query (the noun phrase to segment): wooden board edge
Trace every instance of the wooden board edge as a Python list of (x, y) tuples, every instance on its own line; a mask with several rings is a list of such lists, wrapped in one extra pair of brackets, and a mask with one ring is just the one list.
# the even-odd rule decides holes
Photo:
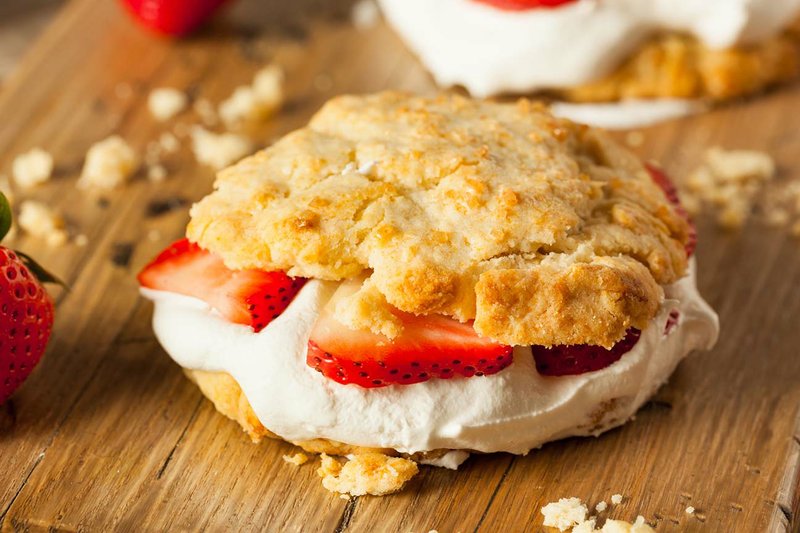
[(788, 456), (783, 476), (778, 491), (768, 530), (773, 533), (790, 533), (800, 531), (800, 403), (796, 409), (794, 429), (790, 439)]

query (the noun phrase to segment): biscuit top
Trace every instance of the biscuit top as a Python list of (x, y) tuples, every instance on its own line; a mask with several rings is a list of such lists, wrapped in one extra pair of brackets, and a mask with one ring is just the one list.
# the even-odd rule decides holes
[(229, 267), (287, 271), (290, 275), (330, 280), (365, 277), (359, 291), (337, 303), (337, 316), (348, 327), (370, 329), (393, 338), (402, 331), (393, 309), (420, 315), (438, 313), (473, 322), (478, 334), (512, 345), (596, 344), (610, 347), (632, 327), (643, 329), (656, 312), (663, 296), (661, 286), (684, 276), (689, 225), (675, 210), (639, 160), (599, 131), (553, 117), (544, 106), (523, 99), (514, 104), (491, 103), (448, 94), (431, 99), (390, 92), (364, 96), (345, 96), (332, 99), (305, 127), (217, 175), (215, 191), (193, 207), (187, 237), (222, 257)]

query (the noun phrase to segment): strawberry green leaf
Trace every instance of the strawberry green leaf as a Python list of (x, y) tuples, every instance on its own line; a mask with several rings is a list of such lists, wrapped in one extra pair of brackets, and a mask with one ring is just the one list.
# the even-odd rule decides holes
[(10, 230), (12, 223), (12, 213), (10, 205), (5, 195), (0, 191), (0, 240), (2, 240)]
[(68, 289), (67, 285), (57, 277), (49, 272), (36, 262), (36, 261), (26, 254), (18, 251), (16, 251), (17, 255), (21, 258), (26, 267), (36, 276), (38, 280), (44, 283), (54, 283), (59, 285), (66, 289)]

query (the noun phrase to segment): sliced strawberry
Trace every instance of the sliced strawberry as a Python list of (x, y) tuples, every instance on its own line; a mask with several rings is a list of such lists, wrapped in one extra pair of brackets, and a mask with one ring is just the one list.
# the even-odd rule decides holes
[(139, 283), (146, 288), (173, 292), (202, 299), (232, 322), (248, 325), (258, 332), (284, 311), (305, 283), (304, 278), (292, 278), (281, 272), (269, 272), (253, 269), (235, 271), (227, 268), (221, 258), (204, 250), (184, 238), (171, 245), (142, 270), (138, 277)]
[(601, 346), (586, 345), (564, 346), (554, 346), (550, 348), (535, 346), (531, 347), (538, 372), (542, 375), (549, 376), (560, 376), (581, 374), (598, 370), (605, 368), (617, 361), (626, 353), (632, 349), (640, 338), (640, 331), (632, 328), (624, 338), (609, 350)]
[(504, 10), (515, 11), (519, 11), (538, 8), (553, 8), (558, 7), (564, 4), (571, 3), (577, 0), (475, 0)]
[(369, 388), (397, 384), (410, 384), (426, 381), (432, 378), (448, 379), (457, 375), (468, 377), (494, 374), (511, 364), (513, 348), (477, 336), (471, 323), (464, 323), (439, 315), (419, 317), (397, 311), (396, 315), (403, 324), (402, 335), (390, 341), (387, 337), (366, 331), (354, 331), (339, 322), (327, 310), (319, 319), (312, 333), (307, 356), (307, 364), (329, 378), (342, 384), (354, 384)]
[(689, 233), (686, 245), (686, 251), (688, 256), (692, 256), (695, 250), (697, 242), (697, 236), (696, 229), (687, 211), (681, 204), (677, 190), (674, 184), (664, 171), (659, 167), (651, 163), (644, 163), (653, 180), (663, 191), (668, 200), (672, 203), (677, 213), (686, 220), (689, 226)]

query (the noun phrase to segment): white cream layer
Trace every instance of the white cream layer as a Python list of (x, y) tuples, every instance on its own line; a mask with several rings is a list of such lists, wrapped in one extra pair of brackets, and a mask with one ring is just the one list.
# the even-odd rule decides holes
[[(591, 416), (604, 402), (615, 401), (615, 406), (600, 424), (603, 429), (626, 422), (669, 376), (679, 361), (693, 349), (707, 349), (714, 345), (718, 332), (717, 316), (697, 293), (693, 268), (685, 278), (666, 288), (666, 298), (660, 311), (632, 350), (606, 369), (577, 376), (543, 377), (537, 373), (529, 347), (515, 347), (513, 364), (496, 375), (482, 377), (437, 379), (417, 384), (367, 389), (354, 385), (340, 385), (306, 366), (307, 340), (320, 311), (336, 287), (332, 282), (309, 281), (284, 313), (257, 334), (248, 327), (227, 322), (202, 301), (172, 293), (142, 289), (143, 295), (155, 302), (153, 324), (158, 339), (174, 360), (184, 368), (228, 372), (238, 381), (262, 424), (288, 441), (322, 438), (363, 446), (391, 448), (410, 453), (440, 449), (524, 453), (548, 441), (573, 435), (599, 434), (601, 430)], [(664, 328), (671, 310), (680, 310), (680, 323), (665, 337)]]
[(504, 92), (527, 92), (541, 89), (570, 87), (597, 79), (613, 70), (646, 38), (658, 31), (672, 31), (693, 34), (712, 48), (726, 48), (736, 44), (757, 42), (776, 34), (789, 24), (800, 11), (800, 0), (582, 0), (554, 9), (534, 9), (523, 11), (506, 11), (471, 0), (379, 0), (385, 16), (430, 70), (440, 85), (464, 85), (473, 95), (481, 97)]

